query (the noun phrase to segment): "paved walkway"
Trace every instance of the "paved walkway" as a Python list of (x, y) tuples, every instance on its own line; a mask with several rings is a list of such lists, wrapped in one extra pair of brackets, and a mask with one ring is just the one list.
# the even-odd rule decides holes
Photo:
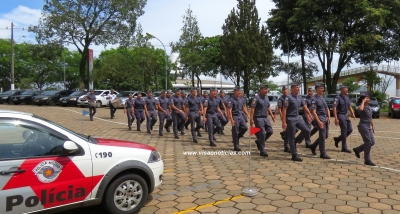
[[(298, 150), (304, 160), (302, 163), (290, 161), (290, 155), (283, 152), (283, 144), (279, 134), (281, 123), (279, 119), (273, 125), (274, 133), (267, 143), (268, 158), (260, 157), (252, 138), (252, 156), (251, 185), (258, 188), (259, 194), (254, 197), (243, 197), (240, 190), (249, 186), (249, 155), (184, 155), (185, 152), (194, 151), (208, 153), (218, 151), (224, 154), (233, 150), (229, 123), (225, 131), (226, 135), (217, 135), (217, 147), (209, 148), (206, 133), (199, 140), (199, 144), (192, 143), (189, 131), (176, 141), (171, 133), (165, 133), (163, 137), (158, 137), (158, 131), (154, 130), (152, 136), (145, 133), (145, 122), (143, 123), (142, 132), (128, 131), (123, 110), (117, 110), (115, 119), (109, 119), (109, 108), (99, 108), (93, 122), (89, 121), (89, 117), (84, 117), (84, 134), (95, 136), (110, 137), (141, 142), (156, 147), (161, 153), (165, 166), (163, 185), (154, 191), (145, 206), (140, 213), (264, 213), (303, 213), (307, 214), (318, 213), (400, 213), (400, 119), (391, 119), (384, 116), (374, 120), (376, 131), (376, 144), (372, 149), (372, 159), (379, 167), (363, 166), (363, 159), (358, 159), (352, 154), (342, 153), (335, 147), (332, 139), (339, 134), (340, 128), (331, 124), (327, 148), (328, 154), (334, 159), (324, 160), (312, 155), (309, 149), (304, 148), (304, 143), (299, 146)], [(82, 109), (73, 107), (49, 107), (1, 105), (0, 109), (9, 109), (30, 112), (51, 120), (78, 132), (82, 132)], [(363, 143), (357, 131), (358, 121), (353, 121), (354, 133), (348, 138), (350, 149)], [(240, 141), (242, 151), (249, 151), (249, 135)], [(312, 139), (316, 139), (316, 134)]]

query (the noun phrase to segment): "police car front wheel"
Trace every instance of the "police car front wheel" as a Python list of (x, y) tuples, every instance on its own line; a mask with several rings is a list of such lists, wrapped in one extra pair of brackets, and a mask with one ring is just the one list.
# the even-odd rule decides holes
[(116, 214), (122, 213), (126, 214), (131, 213), (136, 213), (140, 211), (144, 204), (147, 198), (148, 194), (148, 189), (147, 185), (145, 181), (141, 176), (134, 174), (127, 174), (119, 177), (112, 182), (107, 189), (105, 193), (105, 201), (104, 205), (106, 209), (109, 213)]

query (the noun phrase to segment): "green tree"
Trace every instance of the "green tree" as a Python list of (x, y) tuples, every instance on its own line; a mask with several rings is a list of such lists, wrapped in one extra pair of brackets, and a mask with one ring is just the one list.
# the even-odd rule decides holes
[(186, 13), (183, 17), (183, 22), (182, 33), (178, 42), (170, 44), (173, 52), (179, 53), (179, 61), (183, 75), (191, 77), (192, 83), (192, 87), (195, 86), (194, 82), (194, 78), (197, 77), (197, 80), (200, 81), (200, 75), (202, 74), (202, 70), (200, 68), (202, 65), (202, 60), (201, 53), (200, 44), (202, 37), (198, 24), (196, 16), (194, 16), (192, 11), (189, 7), (186, 11)]
[(137, 18), (144, 13), (143, 9), (147, 0), (99, 0), (95, 1), (77, 0), (45, 0), (42, 17), (39, 21), (39, 25), (30, 28), (31, 31), (36, 33), (39, 43), (46, 43), (51, 42), (73, 44), (81, 55), (79, 70), (79, 85), (80, 89), (84, 89), (87, 70), (88, 51), (91, 44), (98, 45), (118, 44), (126, 45), (131, 41), (135, 31)]
[[(275, 71), (278, 72), (283, 72), (289, 75), (289, 78), (291, 82), (303, 83), (303, 87), (306, 82), (314, 77), (314, 73), (318, 73), (318, 66), (314, 63), (310, 61), (304, 61), (305, 64), (296, 62), (289, 63), (289, 64), (282, 61), (279, 61), (278, 65), (276, 66), (275, 67)], [(304, 73), (306, 79), (302, 79), (304, 78)]]
[(348, 77), (350, 78), (346, 78), (342, 83), (342, 84), (347, 86), (348, 90), (348, 93), (353, 93), (353, 92), (358, 90), (361, 86), (356, 82), (356, 78), (354, 77)]
[[(76, 51), (69, 51), (69, 50), (65, 48), (62, 54), (62, 58), (60, 58), (61, 63), (61, 69), (64, 69), (64, 65), (65, 67), (65, 87), (66, 89), (71, 90), (79, 88), (79, 71), (80, 57), (80, 53)], [(64, 78), (64, 74), (63, 74), (62, 79)]]
[(257, 9), (253, 0), (238, 0), (237, 9), (234, 8), (228, 16), (222, 28), (224, 33), (221, 37), (221, 71), (225, 78), (230, 78), (237, 85), (243, 84), (245, 94), (249, 95), (250, 83), (251, 79), (258, 79), (259, 82), (272, 76), (276, 75), (272, 69), (273, 53), (273, 49), (267, 30), (264, 26), (260, 26), (260, 21)]
[[(321, 0), (323, 1), (300, 0), (291, 1), (289, 0), (274, 0), (277, 7), (270, 12), (271, 17), (268, 23), (276, 23), (269, 28), (278, 44), (283, 44), (284, 36), (288, 36), (292, 46), (296, 46), (300, 47), (304, 44), (304, 49), (313, 57), (317, 57), (323, 72), (324, 80), (327, 84), (328, 93), (334, 93), (340, 74), (344, 67), (348, 66), (354, 61), (359, 63), (366, 64), (373, 62), (377, 63), (399, 57), (399, 51), (395, 51), (399, 44), (399, 40), (397, 36), (400, 30), (398, 23), (400, 19), (396, 12), (400, 10), (400, 2), (391, 0), (375, 1), (367, 0), (341, 1)], [(337, 66), (332, 66), (335, 53), (338, 54)], [(333, 73), (332, 67), (338, 68)]]
[[(272, 81), (268, 80), (264, 80), (260, 83), (263, 85), (266, 85), (268, 87), (269, 91), (276, 91), (276, 90), (280, 91), (280, 87)], [(254, 92), (252, 93), (258, 93), (259, 88), (260, 84), (259, 80), (253, 79), (250, 82), (250, 90)]]
[(370, 70), (364, 73), (362, 78), (360, 79), (362, 80), (366, 83), (368, 92), (372, 92), (376, 89), (374, 87), (380, 83), (381, 81), (380, 77), (379, 77), (378, 73), (371, 68)]

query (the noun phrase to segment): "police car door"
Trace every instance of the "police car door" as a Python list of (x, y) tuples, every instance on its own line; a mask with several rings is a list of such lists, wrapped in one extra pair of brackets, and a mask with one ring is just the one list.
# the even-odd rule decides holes
[[(73, 203), (83, 201), (89, 196), (92, 189), (91, 164), (91, 159), (84, 155), (78, 154), (65, 154), (65, 150), (61, 149), (66, 140), (64, 136), (47, 127), (28, 120), (20, 120), (13, 118), (0, 118), (0, 206), (0, 214), (31, 212), (37, 210), (41, 210)], [(87, 165), (87, 170), (91, 175), (87, 178), (77, 166)]]

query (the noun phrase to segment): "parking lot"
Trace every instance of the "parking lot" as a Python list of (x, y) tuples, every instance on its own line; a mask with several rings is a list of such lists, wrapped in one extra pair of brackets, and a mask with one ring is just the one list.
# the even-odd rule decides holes
[[(334, 159), (324, 160), (312, 155), (309, 149), (304, 148), (304, 142), (297, 148), (303, 159), (302, 163), (290, 161), (290, 154), (283, 152), (283, 143), (279, 134), (281, 127), (280, 119), (273, 123), (274, 133), (266, 143), (268, 158), (260, 157), (254, 142), (255, 138), (251, 137), (252, 149), (251, 185), (258, 188), (259, 194), (253, 197), (245, 197), (241, 195), (242, 188), (249, 186), (249, 157), (246, 153), (233, 155), (229, 152), (233, 149), (229, 123), (225, 129), (225, 135), (216, 135), (218, 147), (210, 148), (205, 131), (197, 144), (192, 143), (189, 130), (179, 139), (175, 139), (172, 133), (164, 133), (163, 137), (158, 136), (158, 123), (152, 135), (145, 132), (145, 121), (142, 125), (142, 132), (128, 131), (126, 117), (121, 109), (116, 111), (116, 118), (111, 121), (108, 108), (99, 108), (92, 123), (87, 116), (82, 118), (82, 109), (74, 107), (58, 107), (19, 105), (0, 105), (0, 109), (5, 109), (29, 112), (53, 121), (77, 132), (96, 137), (108, 137), (135, 141), (154, 146), (161, 153), (165, 166), (162, 186), (154, 191), (145, 206), (140, 213), (279, 213), (287, 214), (296, 213), (369, 213), (400, 213), (400, 119), (394, 119), (383, 115), (378, 119), (374, 119), (376, 144), (373, 146), (371, 156), (377, 167), (363, 166), (363, 159), (357, 159), (354, 154), (343, 153), (333, 145), (333, 137), (339, 135), (340, 129), (331, 121), (329, 137), (326, 143), (328, 155)], [(363, 143), (357, 129), (358, 120), (352, 120), (354, 131), (348, 139), (350, 149)], [(74, 210), (65, 213), (101, 213), (97, 207)], [(240, 141), (242, 151), (249, 151), (249, 135)], [(311, 140), (318, 138), (316, 133)]]

